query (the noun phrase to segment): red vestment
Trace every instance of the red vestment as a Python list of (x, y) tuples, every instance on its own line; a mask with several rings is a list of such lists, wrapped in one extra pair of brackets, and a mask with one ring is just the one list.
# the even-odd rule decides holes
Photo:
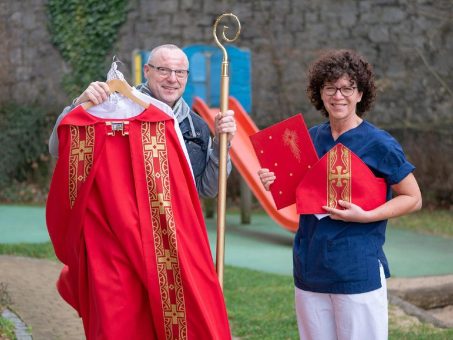
[(224, 300), (214, 268), (199, 200), (191, 172), (174, 128), (174, 120), (152, 105), (142, 113), (128, 120), (106, 120), (92, 116), (79, 105), (63, 119), (58, 128), (59, 144), (59, 156), (52, 180), (46, 208), (47, 227), (57, 256), (65, 265), (57, 284), (58, 289), (63, 298), (76, 309), (83, 320), (86, 336), (92, 339), (231, 339)]

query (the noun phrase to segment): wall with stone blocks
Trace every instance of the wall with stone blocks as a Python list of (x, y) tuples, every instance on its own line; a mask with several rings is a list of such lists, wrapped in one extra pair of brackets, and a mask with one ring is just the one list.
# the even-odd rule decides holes
[[(368, 118), (381, 125), (413, 125), (451, 121), (453, 89), (453, 12), (450, 0), (320, 0), (316, 1), (300, 0), (252, 0), (230, 1), (192, 0), (131, 0), (127, 21), (121, 28), (118, 40), (108, 58), (116, 54), (125, 64), (123, 71), (130, 77), (132, 49), (150, 49), (159, 44), (170, 42), (183, 46), (194, 43), (213, 43), (212, 25), (217, 16), (224, 12), (233, 12), (240, 18), (243, 29), (236, 45), (251, 49), (253, 68), (253, 108), (251, 115), (263, 126), (300, 111), (306, 114), (308, 121), (317, 122), (323, 118), (312, 109), (305, 96), (307, 66), (325, 48), (353, 48), (365, 55), (375, 66), (379, 87), (378, 102)], [(51, 43), (47, 27), (46, 0), (29, 0), (21, 1), (7, 0), (0, 3), (0, 101), (10, 100), (52, 107), (60, 107), (69, 100), (61, 90), (60, 83), (62, 75), (70, 70)]]
[[(127, 22), (121, 27), (118, 39), (107, 58), (117, 55), (124, 63), (123, 71), (130, 80), (131, 58), (133, 49), (150, 49), (162, 43), (174, 43), (181, 46), (194, 43), (213, 44), (212, 25), (220, 13), (233, 12), (241, 19), (242, 32), (237, 43), (239, 47), (250, 49), (252, 54), (253, 104), (251, 115), (261, 128), (298, 112), (303, 112), (309, 125), (322, 121), (323, 117), (310, 106), (305, 94), (307, 66), (326, 48), (353, 48), (364, 54), (375, 67), (379, 89), (377, 104), (367, 118), (382, 127), (398, 131), (408, 128), (414, 133), (397, 133), (405, 147), (412, 151), (412, 160), (426, 170), (425, 187), (430, 185), (429, 176), (433, 173), (445, 173), (447, 196), (451, 195), (453, 170), (442, 154), (426, 156), (427, 148), (422, 144), (439, 140), (430, 135), (439, 126), (453, 126), (452, 104), (453, 100), (453, 7), (450, 0), (271, 0), (130, 0)], [(0, 4), (0, 103), (8, 101), (31, 105), (38, 105), (57, 113), (73, 98), (67, 98), (60, 86), (62, 75), (70, 71), (51, 41), (47, 26), (46, 0), (2, 0)], [(444, 146), (452, 145), (451, 133), (439, 133)]]

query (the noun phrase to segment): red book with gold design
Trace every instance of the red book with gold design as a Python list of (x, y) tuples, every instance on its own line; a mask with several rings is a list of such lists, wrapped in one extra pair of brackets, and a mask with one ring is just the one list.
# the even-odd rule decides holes
[(296, 192), (297, 200), (296, 206), (298, 214), (325, 214), (326, 212), (321, 206), (328, 206), (333, 208), (344, 209), (338, 205), (338, 200), (341, 200), (354, 203), (365, 210), (371, 210), (381, 205), (386, 202), (387, 186), (384, 179), (376, 177), (364, 162), (347, 147), (339, 143), (326, 153), (305, 175), (298, 187)]
[(301, 114), (296, 115), (262, 130), (256, 134), (249, 136), (260, 164), (262, 168), (266, 168), (275, 173), (276, 179), (270, 188), (277, 210), (286, 207), (296, 202), (296, 187), (301, 180), (308, 169), (318, 161), (317, 155), (305, 123)]

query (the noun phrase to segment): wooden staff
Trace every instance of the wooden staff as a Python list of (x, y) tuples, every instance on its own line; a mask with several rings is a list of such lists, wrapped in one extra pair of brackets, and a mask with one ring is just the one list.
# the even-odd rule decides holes
[[(220, 133), (219, 138), (220, 155), (219, 156), (218, 201), (217, 226), (216, 268), (217, 273), (220, 284), (223, 290), (224, 259), (225, 233), (226, 190), (227, 172), (227, 133)], [(217, 38), (217, 27), (220, 21), (225, 17), (232, 17), (237, 23), (237, 31), (234, 37), (231, 39), (226, 36), (225, 32), (228, 28), (227, 26), (223, 26), (222, 37), (226, 42), (234, 42), (240, 34), (241, 27), (239, 19), (233, 13), (226, 13), (219, 16), (215, 22), (213, 28), (213, 35), (216, 43), (223, 52), (223, 59), (221, 69), (220, 96), (220, 111), (222, 115), (225, 114), (228, 109), (229, 85), (229, 64), (227, 51)]]

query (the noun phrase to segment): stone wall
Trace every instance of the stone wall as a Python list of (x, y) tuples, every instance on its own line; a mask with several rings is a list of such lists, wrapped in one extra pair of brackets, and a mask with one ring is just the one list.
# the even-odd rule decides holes
[(38, 105), (48, 109), (59, 109), (68, 99), (61, 88), (60, 83), (63, 74), (69, 71), (60, 55), (51, 42), (49, 33), (47, 29), (47, 14), (44, 0), (28, 0), (24, 1), (2, 0), (0, 4), (0, 103), (10, 101), (30, 105)]
[[(120, 30), (118, 39), (107, 59), (116, 54), (125, 64), (123, 70), (126, 76), (130, 77), (132, 49), (150, 49), (160, 44), (170, 42), (182, 46), (196, 43), (213, 44), (212, 25), (219, 14), (232, 11), (241, 19), (242, 32), (237, 42), (237, 46), (250, 49), (252, 54), (253, 104), (251, 115), (258, 125), (263, 127), (299, 112), (304, 113), (309, 126), (324, 119), (308, 103), (305, 93), (307, 67), (325, 48), (351, 48), (360, 51), (375, 66), (379, 87), (378, 102), (367, 118), (383, 128), (421, 130), (434, 130), (439, 126), (453, 126), (453, 11), (450, 0), (278, 0), (222, 0), (130, 0), (127, 21)], [(0, 5), (0, 103), (11, 100), (21, 103), (42, 106), (57, 113), (69, 100), (60, 87), (61, 76), (70, 71), (51, 42), (47, 27), (46, 0), (3, 0)], [(453, 167), (444, 157), (432, 161), (446, 168), (445, 174), (453, 178)], [(412, 142), (423, 143), (421, 139), (401, 134), (403, 147)], [(451, 145), (453, 137), (447, 133), (441, 138)], [(416, 152), (422, 158), (423, 148)]]
[(364, 54), (375, 66), (380, 88), (379, 101), (369, 118), (382, 125), (395, 124), (401, 125), (443, 121), (451, 116), (453, 89), (453, 55), (452, 13), (450, 1), (379, 0), (361, 1), (346, 1), (322, 0), (316, 1), (288, 0), (273, 1), (259, 0), (225, 1), (189, 0), (174, 0), (170, 1), (136, 1), (132, 7), (127, 25), (123, 27), (117, 48), (123, 59), (128, 60), (132, 48), (146, 49), (165, 42), (173, 42), (180, 45), (195, 43), (212, 43), (212, 22), (220, 13), (231, 11), (240, 18), (243, 30), (237, 45), (251, 49), (253, 65), (253, 116), (261, 126), (300, 111), (306, 113), (309, 119), (316, 120), (319, 116), (313, 110), (305, 97), (306, 74), (307, 66), (324, 48), (353, 48)]
[[(124, 61), (126, 75), (130, 75), (132, 49), (149, 49), (161, 43), (172, 42), (182, 46), (194, 43), (213, 43), (212, 24), (216, 17), (223, 12), (233, 12), (240, 18), (243, 29), (237, 45), (251, 49), (253, 68), (253, 109), (251, 113), (259, 125), (263, 126), (300, 111), (305, 113), (309, 121), (318, 121), (322, 119), (311, 107), (305, 97), (306, 75), (307, 66), (324, 48), (353, 48), (365, 55), (375, 66), (379, 87), (378, 103), (368, 118), (382, 126), (432, 124), (451, 120), (453, 89), (453, 13), (450, 0), (320, 0), (316, 1), (300, 0), (243, 0), (239, 1), (183, 0), (131, 0), (127, 23), (120, 30), (119, 38), (108, 58), (115, 54)], [(0, 102), (10, 99), (15, 101), (54, 107), (58, 107), (69, 101), (60, 87), (61, 75), (70, 71), (51, 42), (47, 27), (46, 0), (29, 0), (21, 1), (7, 0), (0, 3), (0, 77)]]

